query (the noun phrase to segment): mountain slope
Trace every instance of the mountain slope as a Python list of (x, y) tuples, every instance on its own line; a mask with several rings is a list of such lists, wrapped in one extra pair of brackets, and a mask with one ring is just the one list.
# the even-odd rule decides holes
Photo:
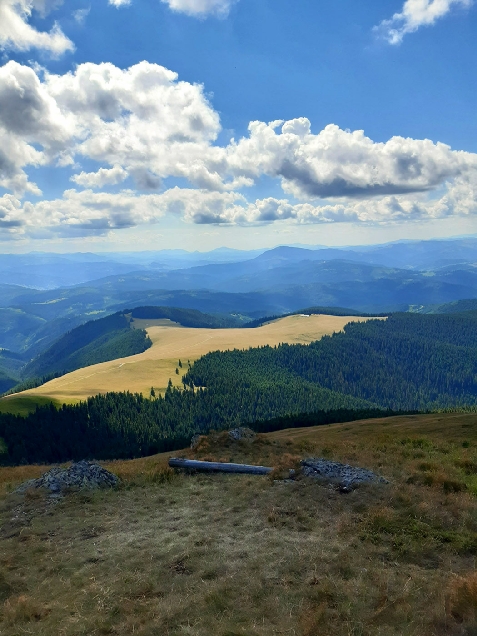
[(214, 316), (192, 309), (185, 309), (173, 307), (161, 306), (141, 306), (133, 309), (131, 315), (133, 319), (150, 320), (156, 320), (165, 319), (179, 324), (185, 327), (200, 328), (210, 328), (214, 329), (231, 327), (235, 327), (239, 325), (239, 321), (232, 318)]
[(95, 321), (91, 321), (74, 329), (63, 336), (49, 348), (27, 364), (22, 373), (24, 378), (39, 377), (58, 373), (62, 374), (72, 370), (105, 361), (140, 353), (152, 345), (144, 330), (130, 329), (129, 319), (122, 313), (117, 313)]
[(309, 343), (323, 336), (341, 330), (351, 320), (362, 320), (358, 317), (316, 315), (308, 317), (290, 316), (255, 329), (202, 329), (182, 327), (174, 324), (147, 327), (147, 332), (154, 345), (140, 354), (125, 358), (116, 359), (90, 367), (86, 373), (81, 368), (21, 394), (2, 399), (2, 405), (6, 408), (10, 405), (14, 411), (16, 398), (30, 398), (33, 405), (39, 397), (53, 399), (61, 403), (80, 400), (97, 394), (118, 391), (127, 391), (144, 394), (147, 398), (153, 385), (156, 395), (165, 393), (170, 378), (174, 386), (182, 387), (182, 375), (187, 371), (188, 363), (211, 351), (239, 348), (244, 349), (266, 345), (275, 346), (282, 342), (297, 343)]
[(387, 319), (353, 322), (345, 326), (344, 330), (305, 346), (300, 344), (282, 345), (277, 348), (264, 347), (246, 350), (210, 353), (197, 361), (184, 379), (189, 386), (207, 387), (207, 391), (224, 393), (228, 390), (232, 393), (237, 382), (251, 383), (258, 382), (259, 378), (288, 377), (290, 382), (297, 382), (300, 377), (304, 384), (313, 383), (343, 394), (370, 401), (382, 408), (413, 410), (421, 410), (469, 405), (477, 405), (477, 312), (444, 315), (394, 314)]

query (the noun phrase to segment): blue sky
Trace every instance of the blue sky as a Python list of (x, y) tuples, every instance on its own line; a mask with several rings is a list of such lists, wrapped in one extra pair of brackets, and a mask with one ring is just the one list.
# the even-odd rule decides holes
[(111, 1), (0, 0), (0, 45), (3, 55), (0, 70), (0, 238), (3, 251), (166, 248), (207, 249), (224, 245), (247, 248), (285, 243), (348, 244), (477, 233), (477, 81), (477, 10), (472, 0), (414, 0), (319, 3), (309, 0), (292, 3), (281, 0), (115, 0)]

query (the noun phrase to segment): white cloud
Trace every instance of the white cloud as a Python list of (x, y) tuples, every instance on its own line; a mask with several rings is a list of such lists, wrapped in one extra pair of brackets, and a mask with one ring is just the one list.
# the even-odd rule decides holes
[[(236, 0), (160, 0), (164, 3), (168, 4), (171, 10), (178, 12), (184, 13), (191, 16), (198, 17), (204, 17), (208, 15), (214, 15), (220, 17), (227, 17), (231, 7)], [(119, 0), (109, 0), (116, 3)]]
[(126, 6), (131, 4), (131, 0), (108, 0), (108, 3), (118, 8), (118, 7), (122, 6)]
[[(11, 141), (10, 145), (17, 146), (8, 159), (0, 160), (0, 184), (21, 194), (21, 188), (28, 189), (24, 168), (29, 165), (36, 166), (57, 161), (64, 165), (72, 163), (74, 157), (87, 157), (106, 165), (105, 169), (120, 169), (133, 177), (141, 190), (157, 189), (162, 179), (168, 176), (183, 177), (199, 187), (222, 189), (223, 149), (211, 146), (220, 129), (219, 117), (205, 97), (201, 86), (178, 81), (176, 74), (158, 65), (143, 62), (123, 71), (111, 64), (85, 64), (78, 66), (75, 72), (62, 75), (47, 75), (42, 82), (33, 69), (12, 61), (0, 68), (0, 134)], [(91, 176), (77, 175), (72, 179), (86, 185)]]
[(76, 153), (109, 165), (119, 165), (135, 178), (139, 186), (146, 189), (168, 176), (184, 177), (200, 187), (221, 187), (221, 179), (218, 173), (220, 161), (220, 149), (213, 149), (210, 144), (215, 140), (220, 129), (219, 117), (205, 98), (202, 87), (177, 80), (177, 74), (158, 65), (143, 62), (123, 71), (111, 64), (82, 64), (72, 73), (61, 76), (50, 75), (46, 79), (47, 90), (62, 111), (75, 120)]
[(141, 195), (129, 190), (124, 190), (116, 194), (87, 190), (79, 191), (72, 189), (64, 192), (63, 199), (45, 200), (36, 203), (26, 202), (22, 204), (20, 200), (9, 193), (0, 198), (0, 235), (15, 237), (22, 235), (43, 238), (56, 235), (71, 236), (100, 235), (114, 229), (123, 229), (146, 223), (156, 223), (166, 214), (177, 216), (187, 222), (200, 224), (219, 223), (248, 222), (245, 215), (247, 203), (245, 198), (237, 193), (221, 193), (181, 188), (175, 187), (161, 194), (145, 194)]
[(85, 172), (71, 176), (72, 181), (81, 186), (88, 188), (99, 188), (108, 185), (115, 185), (125, 180), (128, 176), (126, 171), (120, 166), (117, 165), (110, 169), (101, 168), (96, 172), (87, 173)]
[(15, 50), (24, 51), (35, 48), (47, 51), (54, 56), (58, 56), (68, 51), (74, 50), (74, 45), (63, 33), (57, 24), (48, 32), (39, 31), (28, 24), (28, 19), (35, 10), (43, 16), (60, 3), (47, 0), (0, 0), (0, 47), (11, 48)]
[(73, 16), (75, 20), (78, 24), (82, 25), (84, 24), (86, 19), (90, 12), (91, 8), (92, 7), (87, 7), (89, 8), (79, 9), (73, 12)]
[(400, 13), (394, 14), (392, 18), (384, 21), (374, 29), (374, 30), (391, 44), (400, 44), (406, 34), (417, 31), (422, 26), (426, 26), (431, 25), (451, 11), (454, 6), (469, 7), (473, 4), (473, 0), (406, 0)]
[(27, 165), (37, 167), (57, 159), (65, 161), (64, 153), (72, 134), (73, 124), (60, 110), (54, 99), (49, 95), (45, 85), (41, 83), (33, 69), (11, 61), (0, 69), (0, 185), (20, 195), (25, 191), (39, 193), (37, 186), (29, 181), (24, 169)]
[(17, 231), (24, 224), (22, 218), (21, 202), (17, 198), (9, 194), (7, 194), (0, 198), (0, 236), (4, 233), (12, 233)]
[(284, 221), (301, 224), (355, 223), (374, 225), (441, 219), (457, 215), (466, 216), (477, 214), (477, 177), (470, 179), (461, 178), (446, 187), (439, 197), (433, 199), (426, 194), (415, 194), (411, 196), (387, 196), (365, 201), (341, 201), (335, 204), (319, 203), (292, 203), (286, 199), (267, 198), (249, 202), (242, 194), (234, 192), (215, 192), (175, 187), (160, 194), (139, 194), (129, 190), (113, 193), (67, 190), (61, 199), (22, 203), (18, 198), (8, 194), (0, 198), (0, 235), (3, 239), (27, 236), (34, 238), (91, 236), (105, 234), (112, 230), (127, 229), (138, 225), (159, 223), (165, 215), (174, 215), (186, 223), (201, 224), (232, 224), (246, 226)]
[[(22, 233), (61, 232), (64, 236), (103, 232), (158, 221), (164, 214), (178, 215), (184, 222), (250, 224), (284, 221), (302, 223), (325, 223), (347, 221), (383, 223), (477, 213), (477, 154), (453, 150), (445, 144), (399, 137), (377, 143), (360, 131), (346, 131), (330, 124), (314, 135), (308, 118), (267, 123), (251, 122), (248, 136), (220, 147), (216, 142), (220, 129), (219, 116), (208, 101), (201, 86), (179, 81), (177, 75), (164, 67), (143, 62), (123, 71), (111, 64), (82, 64), (66, 75), (47, 74), (11, 61), (0, 68), (0, 186), (12, 193), (3, 196), (0, 220), (1, 231), (16, 235)], [(56, 200), (20, 203), (23, 193), (40, 194), (38, 186), (27, 178), (32, 168), (47, 165), (74, 169), (71, 180), (84, 191), (72, 189)], [(243, 193), (264, 175), (280, 180), (284, 198), (269, 197), (252, 202)], [(129, 178), (136, 190), (108, 193), (92, 191), (107, 186), (114, 187)], [(167, 177), (185, 178), (189, 186), (160, 192)], [(83, 158), (98, 165), (94, 172), (81, 171), (78, 164)]]
[(302, 200), (348, 198), (361, 198), (431, 191), (449, 180), (477, 169), (477, 155), (453, 150), (442, 143), (394, 137), (385, 143), (375, 143), (361, 131), (347, 132), (331, 124), (317, 134), (312, 134), (309, 119), (301, 118), (283, 122), (252, 122), (249, 127), (249, 135), (224, 147), (215, 144), (220, 128), (219, 116), (206, 99), (202, 86), (179, 81), (176, 73), (158, 65), (142, 62), (124, 70), (110, 64), (81, 64), (75, 71), (61, 75), (45, 74), (42, 82), (33, 69), (10, 62), (0, 69), (0, 132), (18, 143), (18, 149), (0, 171), (0, 178), (17, 184), (15, 191), (19, 193), (25, 166), (58, 161), (64, 166), (84, 157), (99, 163), (99, 172), (73, 175), (73, 181), (88, 188), (117, 183), (131, 176), (141, 191), (157, 190), (166, 177), (184, 178), (196, 187), (213, 191), (234, 190), (252, 184), (263, 175), (280, 179), (284, 192)]
[(138, 195), (131, 191), (125, 191), (115, 194), (94, 192), (90, 190), (81, 191), (67, 190), (61, 199), (40, 201), (36, 203), (26, 202), (22, 204), (18, 198), (7, 194), (0, 198), (0, 234), (12, 237), (25, 235), (37, 238), (42, 238), (60, 235), (66, 237), (75, 236), (100, 235), (115, 229), (123, 229), (146, 223), (155, 223), (162, 216), (164, 207), (159, 205), (159, 195)]
[(334, 125), (329, 125), (317, 134), (310, 133), (310, 122), (305, 117), (285, 122), (252, 122), (249, 127), (249, 137), (232, 144), (227, 148), (228, 169), (235, 175), (255, 179), (263, 175), (280, 178), (284, 191), (304, 200), (338, 198), (366, 198), (426, 191), (434, 189), (449, 179), (477, 169), (477, 154), (451, 150), (447, 145), (426, 140), (417, 140), (399, 137), (394, 137), (385, 143), (377, 143), (365, 136), (363, 131), (345, 131)]

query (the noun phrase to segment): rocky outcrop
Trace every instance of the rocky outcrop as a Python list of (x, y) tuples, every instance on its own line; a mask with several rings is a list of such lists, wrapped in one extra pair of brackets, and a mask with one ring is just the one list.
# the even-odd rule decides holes
[(255, 432), (251, 429), (246, 427), (238, 427), (228, 431), (228, 434), (231, 439), (235, 441), (253, 441), (256, 436)]
[(203, 436), (199, 434), (196, 434), (192, 436), (190, 444), (190, 448), (193, 450), (195, 450), (199, 445), (200, 441)]
[(39, 478), (25, 482), (17, 489), (17, 492), (24, 492), (29, 489), (34, 488), (43, 488), (53, 493), (60, 493), (66, 490), (109, 488), (117, 486), (119, 482), (119, 478), (115, 475), (99, 465), (88, 461), (80, 461), (67, 468), (54, 467)]
[(303, 475), (309, 477), (318, 478), (333, 483), (337, 484), (342, 492), (349, 492), (361, 484), (366, 483), (388, 483), (387, 480), (371, 471), (366, 469), (352, 466), (320, 458), (310, 458), (301, 461)]

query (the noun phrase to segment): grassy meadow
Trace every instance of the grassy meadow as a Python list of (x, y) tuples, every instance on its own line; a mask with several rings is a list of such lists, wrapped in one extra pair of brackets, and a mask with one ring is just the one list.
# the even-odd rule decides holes
[[(192, 458), (247, 462), (275, 466), (272, 476), (177, 474), (167, 467), (167, 455), (104, 464), (123, 479), (119, 490), (93, 493), (70, 493), (58, 502), (34, 491), (22, 496), (11, 493), (17, 482), (41, 474), (46, 467), (28, 466), (0, 469), (0, 633), (9, 635), (72, 636), (118, 635), (261, 636), (290, 633), (299, 636), (356, 635), (461, 636), (477, 634), (477, 420), (476, 414), (439, 414), (391, 418), (284, 431), (259, 436), (253, 443), (231, 441), (224, 432), (203, 437), (197, 449), (174, 453)], [(323, 456), (374, 470), (391, 483), (363, 486), (346, 495), (327, 485), (300, 477), (290, 484), (281, 479), (306, 456)]]
[(43, 395), (31, 395), (24, 393), (20, 393), (18, 394), (13, 394), (0, 399), (0, 413), (12, 413), (18, 415), (25, 416), (36, 410), (37, 406), (42, 406), (48, 404), (53, 403), (57, 408), (61, 406), (64, 401), (59, 401)]
[[(134, 320), (135, 328), (145, 328), (154, 345), (143, 353), (82, 368), (50, 381), (39, 387), (0, 399), (0, 412), (19, 412), (20, 404), (17, 398), (28, 399), (23, 404), (34, 405), (37, 400), (55, 401), (59, 404), (77, 402), (95, 394), (116, 391), (130, 391), (149, 396), (151, 387), (155, 389), (156, 394), (164, 392), (170, 378), (175, 386), (181, 386), (182, 375), (188, 370), (188, 365), (210, 351), (233, 349), (243, 349), (265, 345), (276, 345), (283, 342), (307, 344), (327, 334), (342, 330), (348, 322), (366, 320), (365, 318), (321, 315), (306, 316), (292, 316), (277, 320), (255, 329), (211, 329), (185, 328), (165, 320)], [(183, 364), (182, 369), (178, 367), (179, 358)]]

